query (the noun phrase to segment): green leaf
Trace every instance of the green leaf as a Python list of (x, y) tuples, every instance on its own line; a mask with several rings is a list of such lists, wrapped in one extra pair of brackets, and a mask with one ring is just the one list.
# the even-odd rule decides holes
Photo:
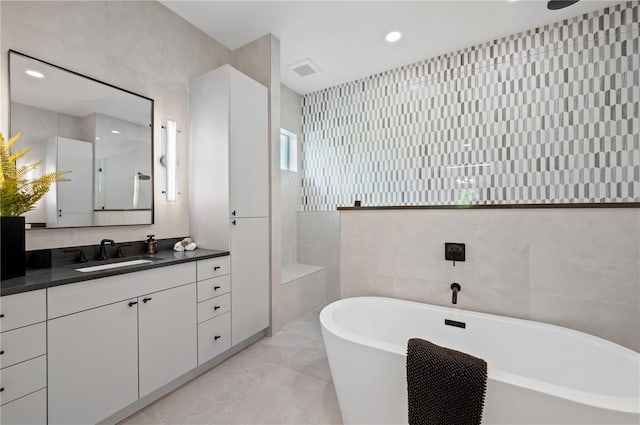
[(35, 208), (35, 204), (48, 192), (52, 184), (69, 180), (61, 176), (70, 173), (70, 171), (59, 171), (48, 173), (42, 176), (29, 180), (24, 177), (28, 172), (37, 168), (41, 162), (17, 166), (15, 162), (29, 151), (28, 147), (11, 154), (11, 147), (21, 139), (22, 132), (18, 133), (7, 141), (0, 132), (0, 216), (19, 216)]

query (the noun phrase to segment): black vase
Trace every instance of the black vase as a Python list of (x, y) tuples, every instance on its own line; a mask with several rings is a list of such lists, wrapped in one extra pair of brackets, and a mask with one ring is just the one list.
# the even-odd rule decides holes
[(17, 217), (0, 217), (0, 260), (1, 258), (0, 270), (1, 280), (4, 280), (25, 275), (25, 218), (21, 216)]

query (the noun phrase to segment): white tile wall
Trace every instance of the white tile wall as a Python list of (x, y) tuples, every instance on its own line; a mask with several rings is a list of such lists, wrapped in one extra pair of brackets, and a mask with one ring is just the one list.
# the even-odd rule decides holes
[(418, 62), (305, 95), (303, 106), (305, 142), (304, 157), (303, 207), (305, 211), (329, 211), (361, 199), (363, 206), (404, 205), (532, 204), (640, 202), (640, 94), (639, 2), (612, 3), (611, 7)]
[(281, 85), (281, 128), (298, 135), (298, 171), (281, 170), (280, 175), (281, 192), (282, 244), (282, 266), (299, 262), (297, 256), (297, 241), (298, 237), (297, 220), (297, 213), (301, 208), (302, 175), (301, 166), (301, 146), (303, 141), (302, 130), (302, 97), (286, 86)]
[(303, 141), (302, 130), (302, 97), (287, 87), (281, 85), (281, 127), (298, 135), (298, 172), (280, 170), (281, 205), (281, 247), (283, 276), (287, 274), (288, 269), (294, 268), (293, 264), (308, 264), (326, 267), (319, 271), (281, 285), (277, 284), (273, 306), (276, 318), (275, 329), (297, 318), (326, 301), (338, 298), (338, 245), (339, 238), (337, 213), (312, 214), (300, 213), (302, 180), (301, 155)]
[(326, 287), (327, 301), (332, 301), (339, 298), (339, 285), (340, 275), (339, 271), (340, 255), (340, 216), (338, 212), (298, 212), (297, 216), (298, 238), (298, 261), (302, 263), (326, 267)]
[[(340, 214), (340, 297), (371, 295), (388, 296), (441, 305), (451, 305), (450, 284), (455, 281), (463, 285), (457, 301), (459, 308), (557, 324), (599, 336), (640, 351), (640, 211), (636, 209), (522, 209), (518, 210), (439, 210), (345, 211)], [(467, 262), (455, 264), (444, 260), (444, 242), (466, 242)]]
[[(289, 282), (281, 285), (282, 300), (281, 301), (284, 307), (282, 311), (282, 323), (287, 324), (303, 316), (314, 309), (318, 308), (326, 302), (327, 295), (326, 293), (327, 269), (322, 269), (311, 273), (307, 274)], [(283, 270), (288, 269), (285, 266)]]
[(300, 184), (301, 180), (298, 173), (287, 170), (281, 170), (281, 178), (280, 182), (281, 186), (281, 224), (282, 244), (281, 249), (282, 257), (281, 261), (283, 266), (296, 263), (298, 262), (297, 253), (297, 241), (298, 237), (297, 218), (297, 214), (299, 209), (300, 191), (301, 187)]

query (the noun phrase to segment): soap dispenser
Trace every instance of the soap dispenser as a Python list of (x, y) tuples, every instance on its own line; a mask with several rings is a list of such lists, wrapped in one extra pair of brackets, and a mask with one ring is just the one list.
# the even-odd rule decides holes
[(155, 235), (147, 235), (147, 239), (145, 242), (145, 253), (148, 254), (156, 254), (157, 252), (158, 247), (158, 243), (154, 238)]

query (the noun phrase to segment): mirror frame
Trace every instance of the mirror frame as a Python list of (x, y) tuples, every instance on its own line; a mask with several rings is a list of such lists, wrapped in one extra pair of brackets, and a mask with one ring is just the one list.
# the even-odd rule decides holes
[[(152, 179), (151, 202), (151, 223), (125, 224), (118, 224), (99, 226), (53, 227), (48, 228), (44, 227), (36, 226), (29, 229), (48, 229), (46, 230), (77, 228), (97, 228), (127, 226), (146, 226), (155, 224), (155, 186), (156, 180), (155, 147), (155, 108), (154, 99), (135, 92), (78, 72), (29, 55), (13, 49), (9, 49), (7, 53), (7, 65), (8, 84), (9, 116), (9, 135), (12, 135), (11, 122), (11, 54), (16, 54), (29, 59), (37, 61), (44, 64), (106, 86), (144, 99), (151, 102), (151, 165)], [(120, 210), (123, 211), (143, 211), (141, 210)]]

